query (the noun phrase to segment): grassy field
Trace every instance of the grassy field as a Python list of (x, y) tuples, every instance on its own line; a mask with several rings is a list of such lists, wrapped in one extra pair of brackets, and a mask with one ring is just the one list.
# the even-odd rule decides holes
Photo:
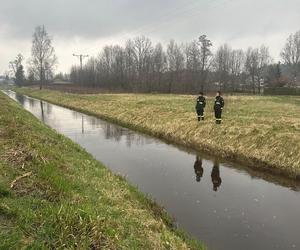
[(130, 185), (120, 177), (114, 175), (79, 146), (44, 125), (6, 96), (0, 92), (0, 249), (124, 249), (205, 249), (200, 243), (190, 240), (183, 233), (171, 228), (172, 222), (165, 212)]
[(225, 96), (226, 106), (224, 112), (224, 120), (221, 126), (215, 125), (213, 114), (213, 99), (209, 97), (205, 121), (200, 123), (196, 121), (194, 109), (196, 97), (179, 95), (153, 95), (131, 94), (104, 94), (86, 95), (70, 94), (47, 90), (40, 91), (35, 89), (21, 88), (18, 92), (42, 99), (107, 119), (138, 130), (146, 132), (169, 141), (188, 146), (228, 159), (245, 163), (249, 166), (285, 175), (294, 178), (300, 178), (300, 97), (272, 96)]

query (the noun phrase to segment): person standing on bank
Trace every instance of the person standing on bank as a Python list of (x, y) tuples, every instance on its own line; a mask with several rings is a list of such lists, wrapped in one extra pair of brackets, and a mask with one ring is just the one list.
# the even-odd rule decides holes
[(197, 97), (196, 110), (198, 118), (198, 121), (204, 120), (204, 111), (206, 104), (206, 98), (204, 96), (203, 92), (200, 92), (199, 95), (198, 99)]
[(222, 98), (221, 93), (222, 92), (218, 91), (215, 99), (214, 110), (215, 112), (216, 124), (221, 124), (222, 120), (222, 112), (225, 104), (224, 101), (223, 96)]

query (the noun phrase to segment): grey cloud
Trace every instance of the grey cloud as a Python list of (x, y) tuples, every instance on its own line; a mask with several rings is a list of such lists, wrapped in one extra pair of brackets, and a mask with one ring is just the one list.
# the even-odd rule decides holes
[(112, 36), (116, 33), (137, 31), (141, 33), (160, 36), (164, 39), (171, 38), (188, 39), (201, 33), (206, 33), (212, 36), (222, 36), (226, 39), (239, 35), (266, 34), (276, 31), (299, 28), (300, 18), (299, 12), (300, 6), (299, 0), (179, 0), (149, 0), (145, 1), (139, 0), (91, 0), (87, 1), (81, 0), (12, 0), (1, 3), (0, 23), (10, 26), (12, 36), (18, 38), (31, 36), (32, 31), (36, 25), (45, 24), (50, 33), (63, 37), (78, 36), (91, 38)]
[[(0, 72), (5, 69), (8, 61), (15, 56), (13, 51), (24, 47), (25, 41), (30, 42), (35, 26), (44, 24), (50, 34), (58, 44), (64, 44), (63, 48), (57, 47), (58, 52), (70, 49), (65, 46), (74, 44), (75, 38), (81, 37), (80, 41), (87, 41), (85, 45), (81, 43), (76, 45), (82, 49), (89, 48), (94, 41), (112, 40), (116, 42), (121, 42), (116, 39), (126, 39), (132, 36), (143, 34), (165, 43), (172, 38), (180, 42), (185, 42), (196, 38), (201, 34), (207, 34), (213, 41), (215, 45), (226, 42), (242, 48), (246, 46), (256, 46), (268, 40), (267, 46), (278, 55), (288, 34), (300, 29), (300, 0), (294, 0), (156, 0), (12, 0), (6, 1), (0, 0), (0, 53), (6, 49), (5, 56), (0, 57)], [(30, 48), (27, 50), (23, 49), (22, 53), (30, 53)], [(65, 56), (64, 54), (58, 54), (58, 57)], [(279, 41), (272, 40), (275, 36)], [(124, 32), (129, 34), (121, 36)], [(67, 54), (73, 54), (69, 50)], [(70, 63), (71, 59), (65, 59)]]
[(28, 37), (28, 34), (31, 34), (35, 26), (43, 24), (54, 34), (64, 36), (103, 37), (112, 35), (116, 33), (124, 31), (129, 32), (138, 28), (158, 18), (170, 6), (174, 6), (181, 1), (170, 1), (172, 0), (162, 1), (118, 0), (111, 1), (105, 0), (92, 0), (88, 1), (78, 0), (54, 0), (50, 1), (40, 0), (14, 0), (1, 3), (1, 10), (0, 23), (8, 25), (11, 29), (11, 34), (15, 37)]

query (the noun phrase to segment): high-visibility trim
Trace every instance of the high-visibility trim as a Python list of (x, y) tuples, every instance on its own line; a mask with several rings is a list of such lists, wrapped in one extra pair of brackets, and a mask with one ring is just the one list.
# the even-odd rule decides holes
[(222, 121), (222, 119), (217, 119), (216, 117), (216, 121)]

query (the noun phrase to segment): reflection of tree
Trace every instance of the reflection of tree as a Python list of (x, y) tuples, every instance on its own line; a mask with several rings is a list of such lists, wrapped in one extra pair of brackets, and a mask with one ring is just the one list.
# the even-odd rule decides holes
[(30, 108), (35, 108), (36, 104), (37, 104), (37, 101), (33, 99), (29, 98), (27, 98)]
[(48, 103), (43, 102), (45, 110), (48, 116), (51, 115), (52, 111), (53, 105)]
[(43, 122), (45, 122), (44, 111), (43, 103), (44, 102), (40, 101), (41, 113), (41, 117)]
[(80, 118), (81, 120), (82, 114), (76, 111), (69, 110), (72, 111), (72, 117), (76, 120), (78, 120)]
[[(146, 136), (142, 135), (130, 130), (114, 124), (100, 119), (95, 117), (87, 116), (86, 115), (85, 119), (92, 128), (93, 129), (100, 127), (103, 129), (105, 137), (108, 140), (113, 139), (118, 142), (120, 142), (124, 136), (126, 143), (126, 145), (129, 147), (134, 144), (137, 145), (144, 145), (153, 142), (153, 138), (147, 138)], [(76, 112), (73, 112), (73, 117), (79, 119), (78, 114), (80, 113)]]
[(102, 126), (103, 129), (104, 127), (105, 134), (105, 138), (108, 139), (113, 139), (118, 142), (122, 139), (121, 138), (124, 134), (124, 132), (122, 128), (117, 126), (113, 124), (107, 123), (103, 123)]
[(84, 129), (84, 116), (82, 114), (82, 133), (83, 135), (85, 130)]
[(215, 160), (211, 175), (211, 177), (213, 185), (213, 189), (214, 191), (218, 191), (218, 188), (221, 186), (222, 180), (220, 176), (220, 166), (219, 161)]
[(133, 133), (129, 133), (128, 135), (127, 133), (126, 139), (126, 143), (127, 147), (131, 147), (132, 143), (135, 139), (135, 135)]
[(25, 97), (23, 95), (15, 94), (15, 98), (23, 107), (25, 103)]

